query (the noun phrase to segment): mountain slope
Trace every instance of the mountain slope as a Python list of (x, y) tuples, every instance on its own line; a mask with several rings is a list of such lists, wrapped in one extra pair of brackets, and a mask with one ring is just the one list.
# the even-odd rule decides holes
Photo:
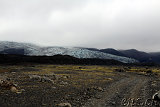
[[(9, 42), (3, 41), (5, 42), (0, 42), (0, 51), (3, 52), (5, 51), (6, 52), (5, 50), (12, 49), (12, 50), (15, 49), (15, 50), (20, 49), (24, 49), (24, 55), (32, 55), (41, 56), (45, 55), (48, 56), (52, 56), (58, 54), (64, 55), (68, 55), (79, 58), (91, 58), (108, 59), (112, 59), (125, 63), (133, 63), (138, 62), (137, 60), (130, 58), (118, 56), (114, 55), (101, 52), (88, 50), (87, 49), (77, 48), (73, 48), (57, 47), (41, 47), (36, 45), (25, 43)], [(5, 54), (11, 54), (13, 53), (9, 53), (14, 51), (8, 51), (10, 52), (6, 51), (9, 52)]]
[(0, 54), (6, 54), (10, 53), (11, 54), (24, 55), (25, 53), (24, 54), (24, 49), (19, 49), (11, 48), (9, 49), (5, 49), (1, 51), (0, 50)]
[(101, 49), (100, 50), (95, 48), (87, 48), (85, 49), (96, 51), (107, 53), (119, 56), (127, 57), (135, 59), (139, 61), (139, 62), (150, 63), (159, 63), (160, 65), (160, 52), (155, 52), (149, 53), (141, 51), (135, 50), (137, 49), (122, 50), (116, 50), (111, 48)]
[(126, 57), (124, 54), (116, 50), (111, 48), (106, 48), (108, 49), (101, 49), (100, 51), (105, 53), (114, 54), (112, 55), (122, 56)]
[(160, 64), (160, 52), (151, 52), (153, 53), (148, 53), (150, 54), (153, 61)]
[(149, 54), (145, 52), (140, 51), (133, 49), (129, 49), (131, 50), (122, 50), (118, 51), (120, 52), (126, 56), (132, 58), (139, 60), (141, 62), (152, 62), (152, 56)]
[(122, 56), (126, 57), (123, 53), (119, 52), (119, 51), (112, 48), (101, 49), (93, 48), (82, 48), (85, 49), (93, 51), (97, 51), (110, 54), (118, 56)]

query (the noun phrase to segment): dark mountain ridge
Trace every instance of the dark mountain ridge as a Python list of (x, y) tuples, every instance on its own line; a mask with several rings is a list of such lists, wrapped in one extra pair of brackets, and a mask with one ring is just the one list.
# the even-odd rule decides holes
[(43, 47), (32, 44), (26, 43), (21, 43), (4, 41), (0, 41), (0, 54), (12, 54), (21, 55), (40, 56), (53, 56), (59, 54), (63, 55), (67, 55), (72, 56), (78, 58), (83, 58), (102, 59), (111, 59), (119, 61), (125, 63), (135, 63), (139, 61), (139, 62), (144, 63), (159, 63), (160, 65), (160, 52), (155, 52), (149, 53), (141, 51), (139, 51), (135, 49), (122, 50), (118, 50), (111, 48), (101, 49), (93, 48), (75, 47), (69, 47), (71, 48), (63, 47)]
[[(149, 53), (141, 51), (139, 51), (135, 49), (121, 50), (117, 50), (112, 48), (102, 49), (92, 49), (92, 48), (90, 49), (98, 51), (111, 54), (119, 56), (127, 57), (135, 59), (142, 63), (156, 63), (160, 64), (160, 52), (153, 52)], [(91, 48), (87, 48), (85, 49), (89, 49)]]
[(3, 51), (0, 51), (0, 54), (11, 54), (24, 55), (25, 53), (24, 49), (19, 49), (12, 48), (8, 49), (4, 49)]
[(30, 56), (22, 55), (6, 54), (0, 54), (0, 64), (34, 64), (32, 63), (41, 64), (67, 64), (84, 65), (123, 65), (124, 63), (111, 59), (104, 59), (88, 58), (77, 58), (67, 55), (62, 55), (46, 56)]
[(131, 49), (127, 50), (119, 50), (119, 52), (120, 52), (126, 56), (132, 58), (139, 60), (141, 62), (152, 62), (153, 60), (152, 59), (152, 55), (148, 53), (141, 51), (139, 51), (135, 49)]
[(122, 56), (126, 57), (126, 55), (112, 48), (109, 48), (105, 49), (101, 49), (100, 51), (105, 53), (109, 53), (115, 55)]
[(0, 41), (0, 53), (5, 54), (18, 54), (22, 55), (37, 56), (53, 56), (58, 54), (65, 55), (69, 55), (78, 58), (88, 58), (107, 59), (111, 59), (119, 61), (125, 63), (133, 63), (138, 62), (137, 60), (130, 58), (126, 57), (118, 56), (111, 54), (98, 51), (85, 49), (84, 48), (70, 47), (60, 47), (56, 46), (48, 47), (40, 46), (32, 44), (26, 43), (11, 42), (5, 41)]

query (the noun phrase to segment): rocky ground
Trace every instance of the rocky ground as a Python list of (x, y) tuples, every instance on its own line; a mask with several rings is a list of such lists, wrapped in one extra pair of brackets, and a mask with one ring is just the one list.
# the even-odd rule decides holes
[[(0, 82), (0, 107), (59, 107), (57, 106), (64, 107), (124, 107), (149, 107), (153, 106), (158, 107), (160, 106), (159, 102), (151, 99), (153, 94), (160, 89), (160, 83), (159, 74), (160, 70), (159, 68), (135, 67), (110, 66), (85, 66), (63, 65), (16, 65), (12, 66), (6, 65), (0, 65), (0, 80), (3, 81), (7, 81), (7, 85), (1, 85), (2, 83)], [(10, 87), (8, 89), (8, 85), (14, 85), (18, 91), (12, 91)]]
[(145, 76), (129, 73), (121, 73), (125, 76), (124, 78), (119, 80), (119, 81), (114, 82), (110, 85), (106, 87), (105, 91), (103, 93), (99, 93), (97, 94), (98, 98), (93, 98), (82, 107), (119, 107), (139, 107), (151, 107), (155, 106), (159, 107), (160, 105), (160, 103), (157, 101), (153, 101), (152, 99), (152, 95), (160, 88), (159, 86), (160, 80), (152, 77)]

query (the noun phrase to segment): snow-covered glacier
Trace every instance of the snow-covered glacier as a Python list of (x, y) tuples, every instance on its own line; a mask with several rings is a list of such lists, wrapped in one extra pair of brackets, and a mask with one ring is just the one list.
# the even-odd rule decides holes
[(68, 55), (73, 56), (79, 58), (93, 58), (108, 59), (112, 59), (125, 63), (134, 63), (139, 61), (136, 60), (131, 58), (119, 56), (114, 55), (101, 52), (88, 50), (83, 48), (67, 47), (45, 47), (34, 45), (35, 44), (23, 43), (11, 42), (5, 41), (1, 41), (0, 44), (0, 51), (2, 51), (8, 49), (24, 49), (25, 56), (26, 55), (31, 55), (42, 56), (40, 55), (52, 56), (58, 54), (64, 55)]

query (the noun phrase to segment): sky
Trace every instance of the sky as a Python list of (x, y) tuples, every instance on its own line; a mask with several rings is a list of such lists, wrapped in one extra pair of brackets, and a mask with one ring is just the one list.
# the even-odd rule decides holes
[(160, 51), (160, 0), (0, 0), (0, 41), (7, 41), (24, 42), (33, 43), (44, 46), (65, 46), (82, 47), (101, 48), (130, 49), (132, 48), (140, 50), (149, 52), (154, 51)]

